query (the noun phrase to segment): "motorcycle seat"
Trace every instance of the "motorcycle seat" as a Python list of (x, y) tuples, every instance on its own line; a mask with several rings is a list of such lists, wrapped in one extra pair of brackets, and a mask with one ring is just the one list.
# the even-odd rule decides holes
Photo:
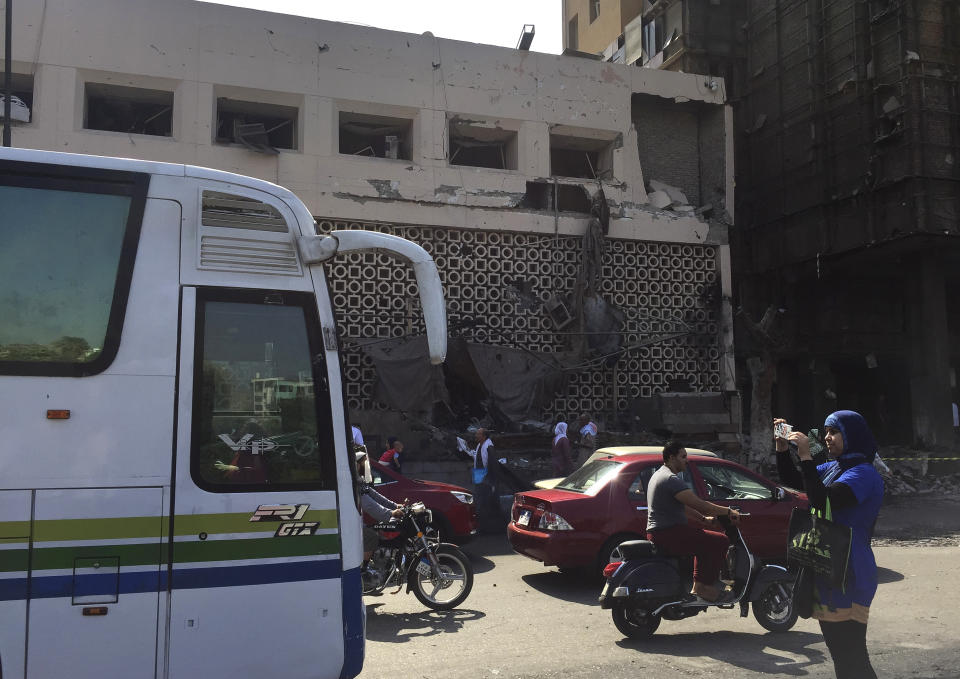
[(619, 550), (624, 559), (631, 560), (656, 557), (660, 555), (652, 542), (645, 540), (634, 540), (621, 543), (619, 546)]

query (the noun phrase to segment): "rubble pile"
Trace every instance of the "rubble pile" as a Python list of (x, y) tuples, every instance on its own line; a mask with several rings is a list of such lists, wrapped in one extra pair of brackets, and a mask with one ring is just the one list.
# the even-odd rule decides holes
[(909, 449), (901, 447), (885, 447), (880, 450), (881, 457), (892, 473), (884, 475), (887, 496), (895, 496), (916, 494), (925, 495), (960, 495), (960, 462), (955, 451), (937, 452)]

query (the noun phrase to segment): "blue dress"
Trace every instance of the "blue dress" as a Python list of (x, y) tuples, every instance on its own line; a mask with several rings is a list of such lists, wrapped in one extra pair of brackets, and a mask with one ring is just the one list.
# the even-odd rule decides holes
[[(833, 521), (851, 527), (851, 549), (845, 590), (833, 589), (824, 578), (816, 578), (817, 597), (813, 608), (813, 618), (829, 621), (855, 620), (866, 623), (869, 609), (877, 588), (877, 566), (871, 546), (872, 533), (882, 503), (884, 492), (884, 481), (872, 464), (864, 463), (845, 469), (831, 479), (830, 483), (842, 483), (848, 486), (856, 496), (857, 505), (833, 510)], [(832, 461), (816, 467), (821, 479), (835, 475), (838, 462)]]

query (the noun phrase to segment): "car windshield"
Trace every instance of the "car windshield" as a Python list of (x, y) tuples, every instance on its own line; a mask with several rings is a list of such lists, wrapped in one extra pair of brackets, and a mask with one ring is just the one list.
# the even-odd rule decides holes
[(588, 462), (557, 484), (554, 488), (591, 495), (599, 491), (610, 479), (616, 475), (623, 463), (610, 459), (602, 459)]

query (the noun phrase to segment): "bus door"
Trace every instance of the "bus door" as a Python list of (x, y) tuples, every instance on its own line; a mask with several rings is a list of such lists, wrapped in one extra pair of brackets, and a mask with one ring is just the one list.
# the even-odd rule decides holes
[(161, 487), (36, 490), (30, 556), (27, 677), (38, 679), (61, 676), (84, 677), (154, 677), (156, 671), (159, 594), (162, 555), (163, 491)]
[(339, 676), (344, 654), (341, 575), (342, 565), (337, 505), (333, 418), (316, 299), (312, 293), (285, 290), (184, 287), (182, 303), (171, 579), (169, 670), (170, 677), (235, 678), (239, 676)]

